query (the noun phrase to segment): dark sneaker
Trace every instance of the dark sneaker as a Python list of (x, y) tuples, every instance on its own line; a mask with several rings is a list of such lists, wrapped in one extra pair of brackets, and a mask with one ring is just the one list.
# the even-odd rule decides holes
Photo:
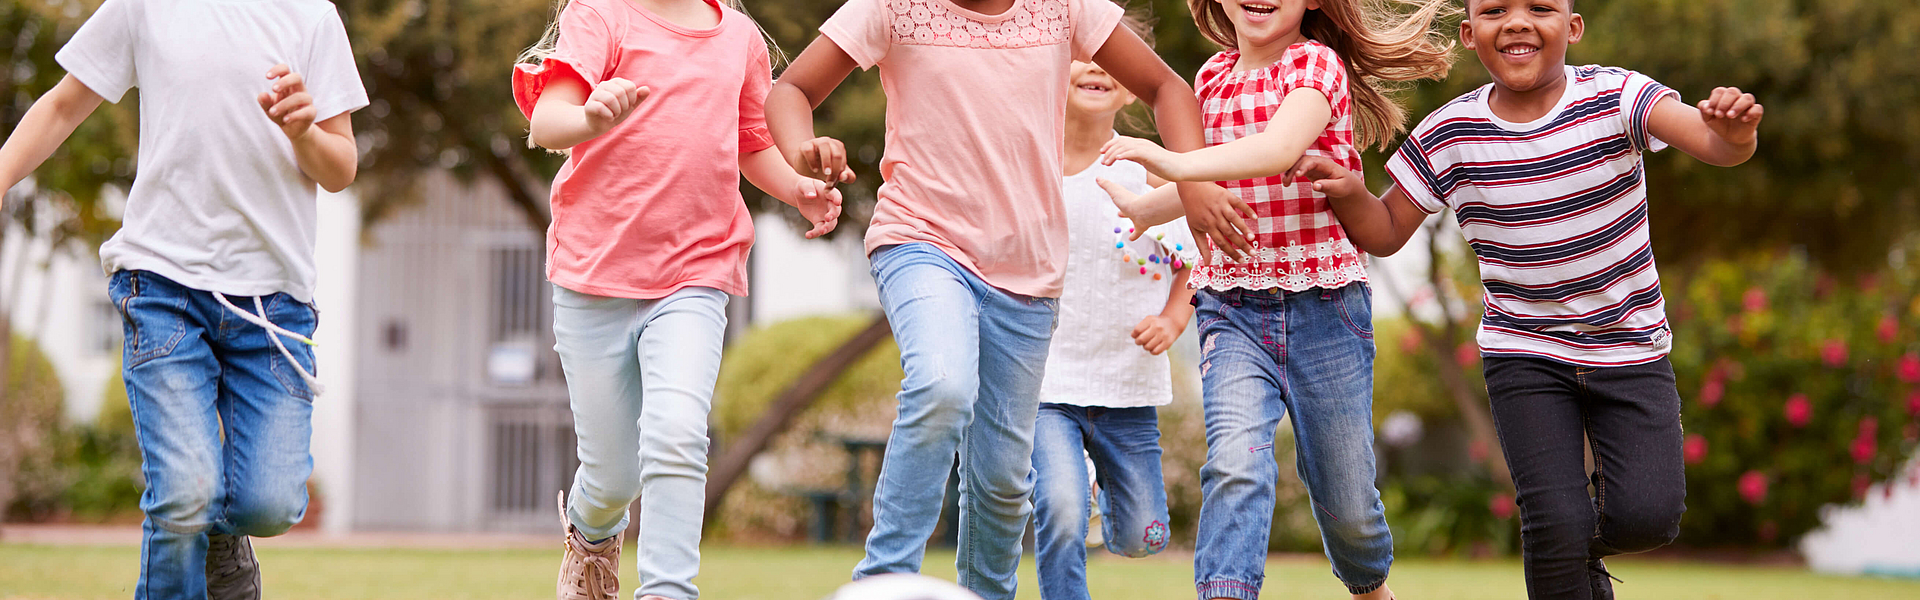
[(259, 566), (248, 537), (213, 533), (209, 533), (205, 569), (208, 600), (260, 600), (261, 588)]
[(619, 590), (618, 570), (623, 534), (591, 543), (570, 523), (566, 515), (565, 496), (563, 491), (559, 497), (560, 512), (565, 532), (565, 551), (557, 583), (557, 600), (615, 600)]
[(1595, 600), (1614, 600), (1614, 595), (1612, 584), (1615, 580), (1624, 582), (1609, 572), (1601, 559), (1596, 558), (1588, 561), (1588, 568), (1590, 573), (1591, 597)]

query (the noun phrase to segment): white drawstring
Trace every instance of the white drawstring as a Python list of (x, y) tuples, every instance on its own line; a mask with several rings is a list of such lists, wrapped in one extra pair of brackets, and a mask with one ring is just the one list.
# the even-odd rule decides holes
[(220, 304), (243, 319), (270, 332), (269, 338), (302, 378), (313, 396), (319, 396), (324, 390), (318, 379), (299, 363), (279, 338), (283, 336), (292, 338), (311, 347), (318, 346), (316, 342), (307, 337), (274, 324), (266, 318), (263, 304), (259, 296), (252, 297), (258, 315), (246, 311), (229, 302), (223, 294), (217, 292), (212, 294)]

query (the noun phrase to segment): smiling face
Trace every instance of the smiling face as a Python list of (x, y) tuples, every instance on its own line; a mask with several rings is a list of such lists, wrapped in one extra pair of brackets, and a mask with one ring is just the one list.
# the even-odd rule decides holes
[(1091, 63), (1075, 61), (1070, 69), (1068, 106), (1069, 112), (1076, 112), (1091, 116), (1110, 118), (1134, 100), (1134, 96), (1114, 80), (1106, 71)]
[(1283, 43), (1289, 45), (1301, 38), (1300, 25), (1306, 11), (1320, 8), (1320, 0), (1214, 0), (1222, 7), (1233, 26), (1240, 50), (1244, 53), (1253, 48), (1264, 48)]
[(1572, 13), (1570, 0), (1469, 0), (1468, 15), (1461, 23), (1461, 36), (1464, 46), (1474, 51), (1499, 87), (1515, 92), (1526, 93), (1554, 86), (1564, 78), (1564, 68), (1568, 46), (1579, 41), (1585, 29), (1580, 15)]

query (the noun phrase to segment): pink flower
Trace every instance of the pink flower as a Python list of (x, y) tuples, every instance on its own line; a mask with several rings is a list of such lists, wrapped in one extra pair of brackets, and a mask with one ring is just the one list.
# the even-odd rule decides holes
[(1907, 383), (1920, 383), (1920, 355), (1913, 352), (1909, 352), (1901, 357), (1898, 362), (1897, 370), (1897, 374), (1900, 379)]
[(1489, 510), (1497, 519), (1504, 520), (1511, 518), (1515, 510), (1515, 505), (1514, 498), (1510, 495), (1505, 493), (1501, 493), (1493, 496), (1489, 501)]
[(1846, 362), (1848, 355), (1848, 348), (1844, 341), (1836, 338), (1828, 340), (1824, 343), (1821, 349), (1822, 360), (1830, 367), (1840, 367)]
[(1460, 344), (1456, 349), (1455, 358), (1458, 365), (1462, 367), (1470, 367), (1476, 365), (1481, 357), (1476, 343), (1470, 342)]
[(1796, 428), (1803, 428), (1810, 422), (1812, 415), (1811, 403), (1806, 395), (1802, 393), (1795, 393), (1787, 400), (1784, 406), (1784, 415), (1788, 423)]
[(1699, 398), (1701, 403), (1707, 408), (1711, 408), (1717, 405), (1723, 397), (1725, 389), (1724, 383), (1719, 378), (1713, 378), (1708, 380), (1703, 386)]
[(1882, 317), (1877, 326), (1876, 333), (1879, 340), (1884, 344), (1890, 344), (1894, 342), (1898, 332), (1898, 322), (1896, 318), (1890, 314)]
[(1708, 451), (1708, 444), (1706, 439), (1698, 434), (1688, 434), (1683, 443), (1683, 452), (1685, 463), (1691, 465), (1698, 464), (1704, 460)]
[(1851, 450), (1852, 456), (1856, 464), (1864, 465), (1872, 462), (1877, 452), (1877, 420), (1872, 417), (1866, 417), (1861, 420), (1857, 437), (1852, 443)]
[(1750, 504), (1758, 505), (1765, 500), (1768, 489), (1768, 479), (1766, 475), (1758, 471), (1750, 470), (1739, 477), (1737, 484), (1737, 489), (1742, 498)]
[(1765, 310), (1768, 304), (1768, 299), (1766, 293), (1757, 286), (1748, 288), (1743, 295), (1743, 305), (1746, 311), (1751, 312), (1757, 312)]

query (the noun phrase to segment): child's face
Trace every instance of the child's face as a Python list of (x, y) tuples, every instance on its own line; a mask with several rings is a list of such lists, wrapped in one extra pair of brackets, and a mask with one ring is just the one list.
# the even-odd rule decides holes
[(1074, 61), (1070, 70), (1068, 106), (1069, 110), (1092, 116), (1112, 116), (1134, 100), (1134, 96), (1120, 85), (1106, 72), (1098, 66), (1091, 63)]
[(1553, 84), (1564, 76), (1565, 59), (1568, 46), (1579, 41), (1584, 31), (1583, 18), (1572, 12), (1569, 0), (1469, 0), (1468, 17), (1461, 22), (1461, 35), (1464, 46), (1474, 51), (1497, 85), (1515, 92), (1528, 92)]
[(1297, 34), (1306, 11), (1320, 8), (1320, 0), (1213, 0), (1222, 5), (1235, 30), (1235, 35), (1243, 48), (1249, 46), (1266, 46)]

